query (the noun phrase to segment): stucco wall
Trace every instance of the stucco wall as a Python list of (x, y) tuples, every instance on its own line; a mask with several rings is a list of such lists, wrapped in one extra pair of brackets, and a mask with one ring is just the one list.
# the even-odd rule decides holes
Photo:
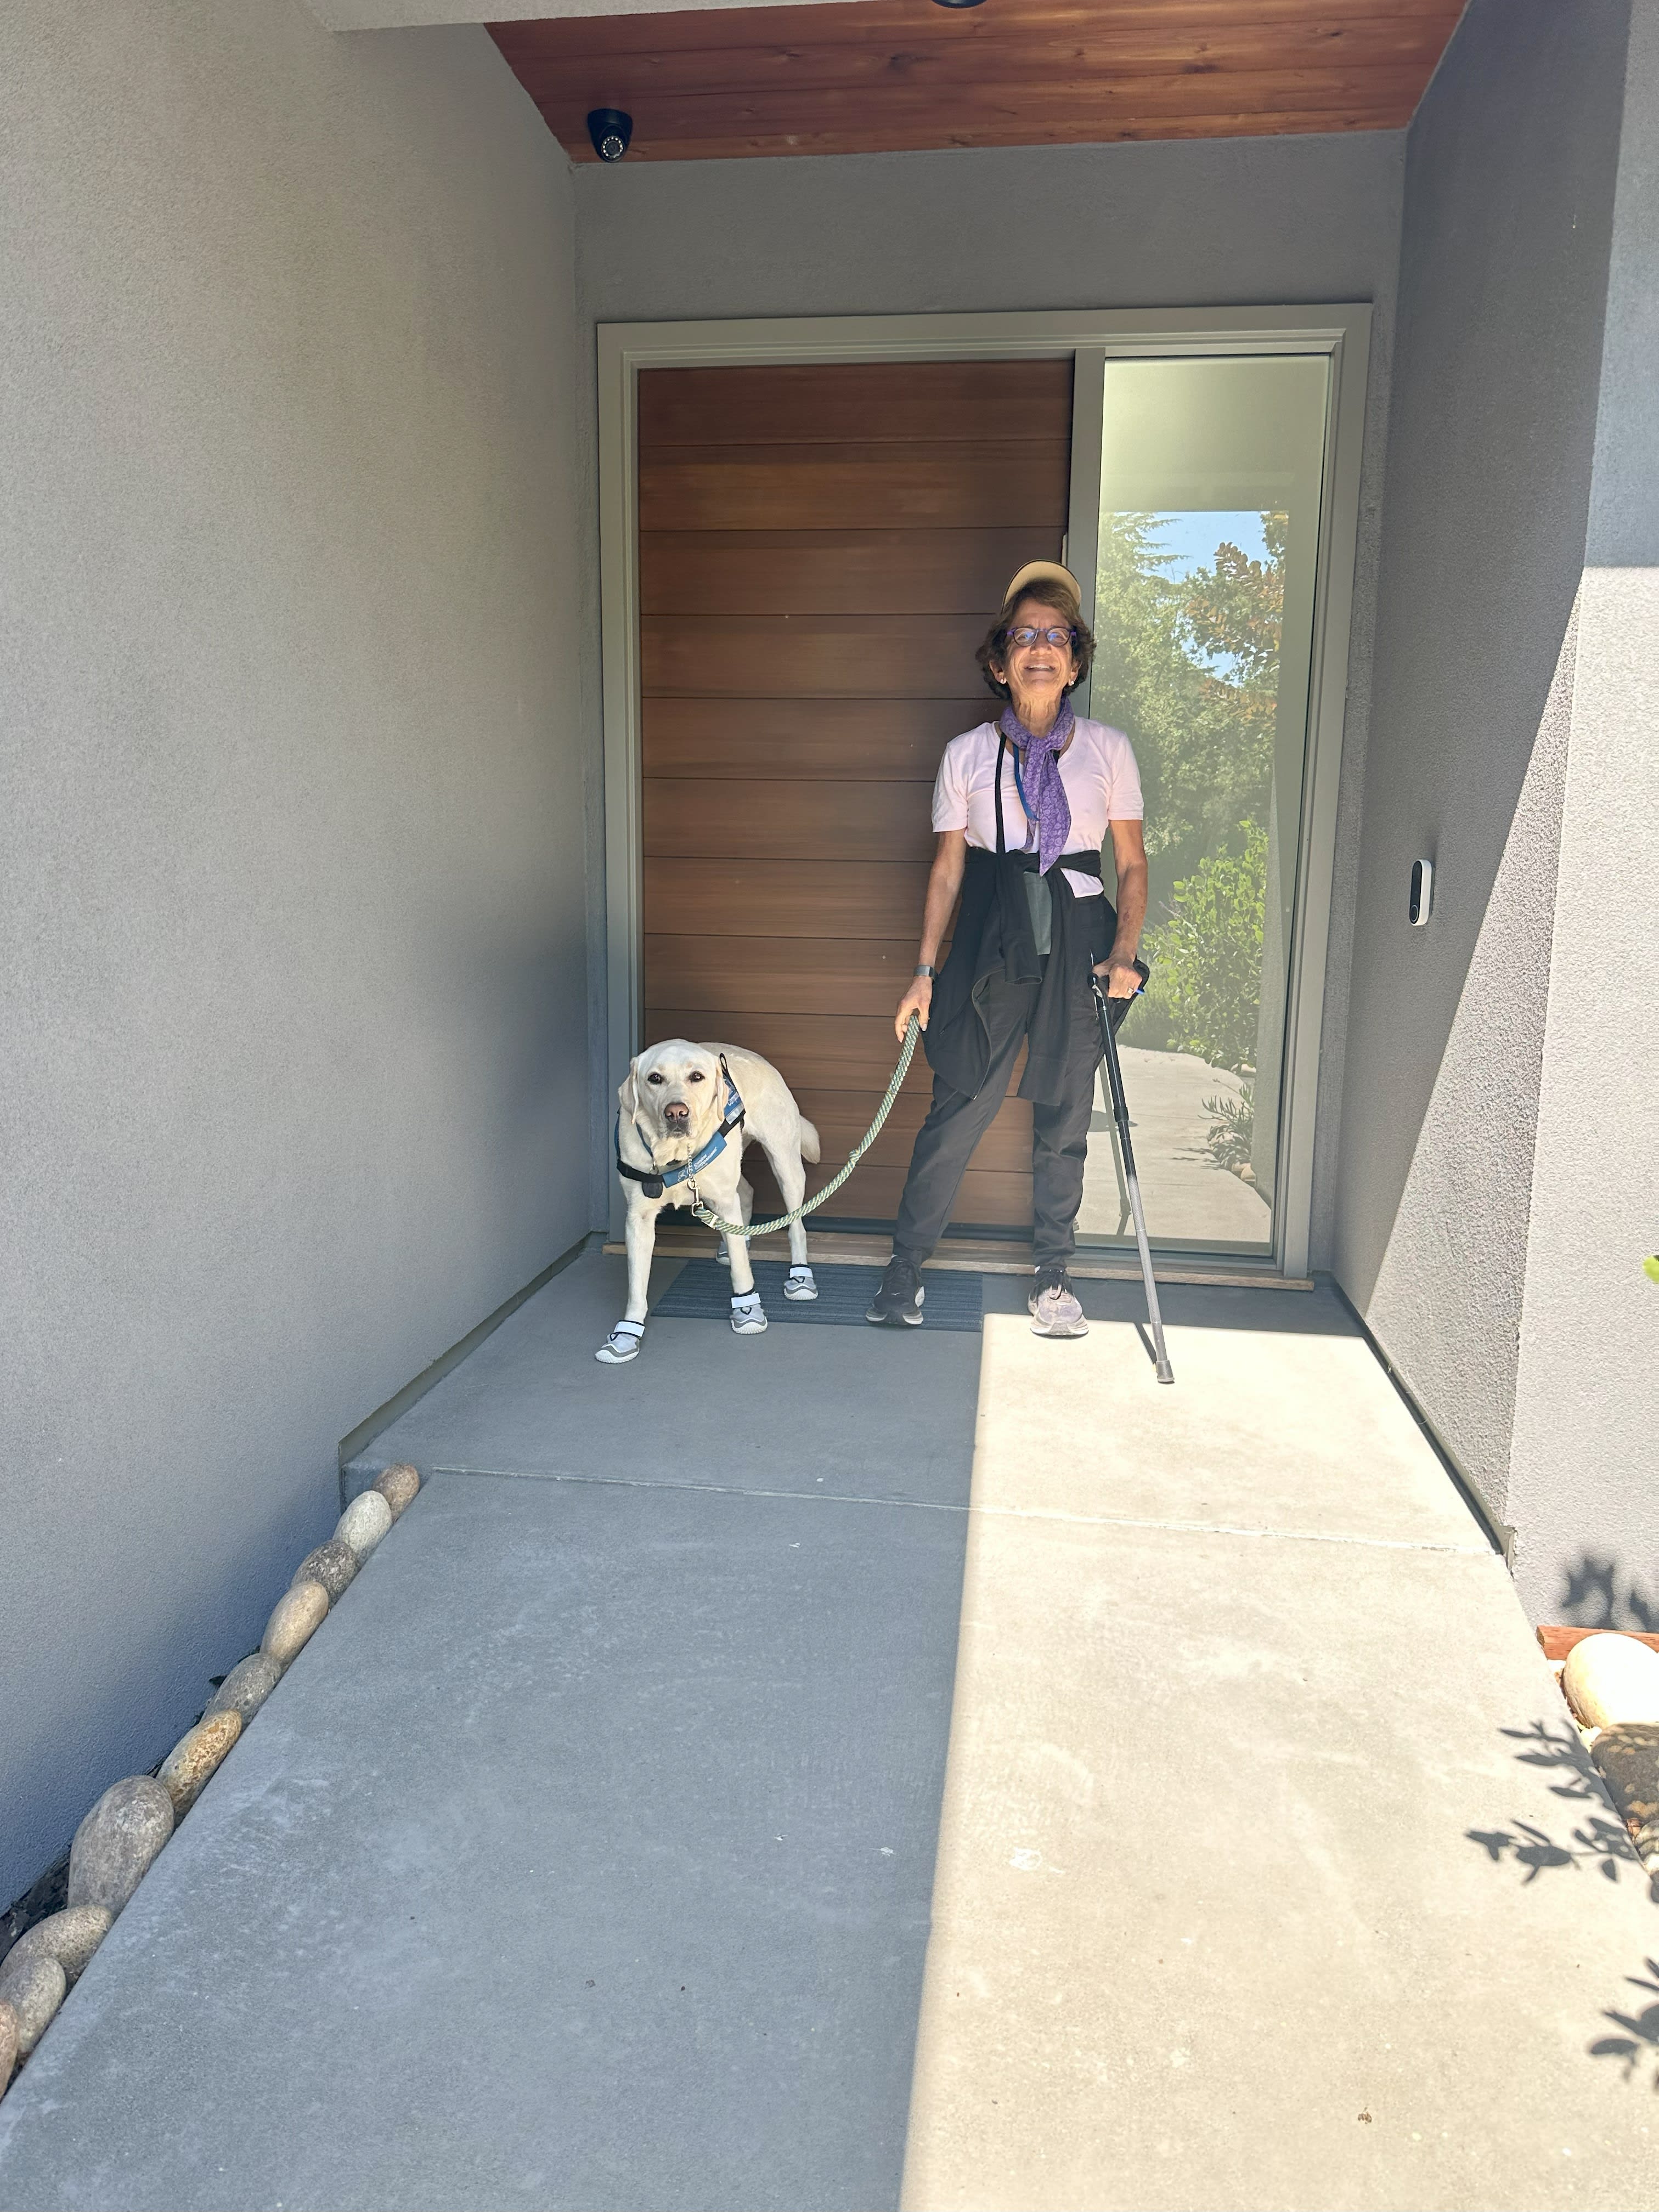
[[(1400, 218), (1404, 138), (1397, 133), (1339, 137), (585, 167), (576, 170), (579, 298), (586, 338), (595, 322), (703, 318), (1156, 306), (1375, 302), (1365, 454), (1322, 1070), (1313, 1235), (1314, 1264), (1328, 1265), (1359, 796), (1365, 748), (1377, 527)], [(596, 1157), (610, 1104), (600, 1089), (593, 1107)], [(604, 1066), (604, 1038), (595, 1036), (595, 1067)]]
[[(1473, 0), (1408, 135), (1392, 416), (1342, 1123), (1336, 1272), (1443, 1441), (1499, 1520), (1505, 1518), (1560, 823), (1573, 690), (1573, 615), (1583, 567), (1595, 428), (1625, 33), (1625, 0)], [(1419, 854), (1436, 863), (1433, 918), (1421, 931), (1407, 921), (1407, 872)]]
[(337, 1440), (586, 1230), (585, 938), (575, 539), (570, 472), (572, 224), (568, 166), (482, 29), (334, 37), (296, 0), (172, 0), (163, 8), (13, 0), (0, 13), (0, 1524), (6, 1573), (0, 1611), (0, 1905), (40, 1871), (106, 1783), (157, 1759), (258, 1629), (296, 1559), (335, 1517)]
[(1659, 1248), (1659, 910), (1655, 885), (1656, 824), (1659, 824), (1659, 0), (1634, 0), (1620, 139), (1601, 388), (1559, 853), (1555, 938), (1539, 1110), (1510, 1489), (1519, 1588), (1535, 1615), (1659, 1629), (1659, 1291), (1641, 1272), (1642, 1255)]

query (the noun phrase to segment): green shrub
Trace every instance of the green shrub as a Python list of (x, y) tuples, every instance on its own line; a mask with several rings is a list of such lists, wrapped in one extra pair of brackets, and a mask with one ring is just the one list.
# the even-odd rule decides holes
[[(1171, 917), (1148, 936), (1152, 979), (1147, 995), (1170, 1039), (1168, 1048), (1192, 1052), (1213, 1066), (1243, 1073), (1253, 1065), (1259, 1014), (1268, 839), (1266, 830), (1249, 819), (1240, 824), (1243, 848), (1205, 855), (1190, 875), (1175, 884)], [(1152, 1022), (1135, 1042), (1151, 1042)]]
[(1206, 1145), (1217, 1164), (1234, 1173), (1248, 1170), (1249, 1182), (1254, 1182), (1251, 1158), (1254, 1139), (1254, 1082), (1249, 1078), (1243, 1079), (1240, 1097), (1234, 1098), (1223, 1094), (1206, 1098), (1202, 1103), (1205, 1113), (1211, 1118)]

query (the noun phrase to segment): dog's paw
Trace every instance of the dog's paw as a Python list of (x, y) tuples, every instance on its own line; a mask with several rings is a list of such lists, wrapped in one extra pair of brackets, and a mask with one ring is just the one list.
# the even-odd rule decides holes
[(742, 1336), (763, 1333), (769, 1325), (757, 1292), (752, 1291), (742, 1296), (734, 1296), (732, 1301), (731, 1323), (733, 1332)]
[(792, 1267), (786, 1279), (783, 1294), (787, 1299), (799, 1302), (815, 1301), (819, 1294), (811, 1266)]
[(605, 1344), (596, 1352), (595, 1357), (600, 1363), (609, 1364), (626, 1364), (637, 1357), (644, 1331), (644, 1324), (623, 1319), (617, 1323)]
[(729, 1248), (726, 1239), (721, 1238), (717, 1249), (716, 1257), (719, 1264), (729, 1269), (732, 1264)]

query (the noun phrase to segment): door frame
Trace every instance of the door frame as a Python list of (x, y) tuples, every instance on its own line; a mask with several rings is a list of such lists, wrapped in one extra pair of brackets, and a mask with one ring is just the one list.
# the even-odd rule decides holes
[[(1371, 308), (1363, 302), (1312, 307), (1106, 310), (602, 324), (596, 326), (606, 894), (609, 1085), (614, 1091), (640, 1046), (642, 1014), (642, 763), (639, 635), (637, 381), (641, 368), (1080, 356), (1079, 371), (1092, 359), (1261, 353), (1324, 354), (1331, 372), (1296, 908), (1291, 944), (1278, 1205), (1271, 1272), (1300, 1278), (1308, 1273), (1319, 1067), (1357, 541)], [(1100, 454), (1073, 432), (1070, 510), (1073, 520), (1097, 514)], [(1073, 568), (1094, 562), (1079, 532), (1068, 547)], [(620, 1195), (612, 1188), (612, 1232), (620, 1227)]]

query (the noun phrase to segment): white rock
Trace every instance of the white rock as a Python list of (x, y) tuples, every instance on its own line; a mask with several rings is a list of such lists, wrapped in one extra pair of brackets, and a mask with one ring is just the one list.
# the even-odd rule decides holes
[(1600, 1729), (1627, 1723), (1659, 1723), (1659, 1652), (1630, 1637), (1609, 1631), (1583, 1638), (1571, 1651), (1563, 1668), (1562, 1686), (1572, 1709), (1587, 1726)]
[(289, 1588), (273, 1610), (262, 1638), (261, 1651), (285, 1669), (328, 1613), (329, 1603), (326, 1589), (319, 1583), (306, 1581)]
[(368, 1558), (392, 1525), (393, 1514), (386, 1498), (372, 1488), (356, 1497), (343, 1514), (334, 1533), (335, 1540), (346, 1543), (360, 1560)]
[(26, 2057), (32, 2051), (60, 2006), (68, 1989), (64, 1967), (56, 1958), (37, 1954), (15, 1963), (9, 1957), (0, 1972), (0, 1995), (11, 2008), (16, 2019), (16, 2056)]
[(151, 1776), (127, 1777), (105, 1791), (78, 1826), (70, 1850), (66, 1906), (101, 1905), (117, 1916), (132, 1895), (148, 1868), (172, 1835), (174, 1824), (173, 1805), (167, 1789)]
[(83, 1905), (62, 1910), (32, 1925), (18, 1939), (4, 1962), (8, 1966), (34, 1955), (54, 1957), (64, 1971), (69, 1986), (72, 1987), (112, 1923), (112, 1915), (106, 1906)]

